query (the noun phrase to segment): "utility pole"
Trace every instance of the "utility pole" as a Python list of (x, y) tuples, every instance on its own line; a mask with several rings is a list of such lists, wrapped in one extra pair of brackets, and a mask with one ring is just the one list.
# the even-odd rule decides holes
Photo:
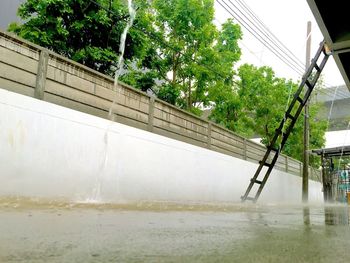
[[(303, 161), (303, 167), (302, 188), (302, 200), (304, 203), (308, 202), (308, 191), (309, 169), (309, 152), (308, 154), (309, 146), (310, 131), (309, 120), (309, 103), (310, 99), (309, 97), (309, 101), (306, 102), (304, 112), (304, 135), (303, 144), (304, 148)], [(305, 67), (306, 65), (306, 70), (309, 68), (310, 64), (311, 39), (311, 21), (307, 21), (307, 32), (306, 53), (306, 60)]]

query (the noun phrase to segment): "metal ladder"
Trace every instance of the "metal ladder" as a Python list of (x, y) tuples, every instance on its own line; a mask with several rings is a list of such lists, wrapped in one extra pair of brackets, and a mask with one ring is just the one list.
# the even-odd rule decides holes
[[(277, 160), (279, 155), (285, 144), (301, 112), (308, 100), (325, 65), (330, 55), (330, 53), (324, 41), (319, 44), (320, 45), (320, 46), (308, 69), (307, 69), (297, 90), (285, 113), (284, 117), (279, 126), (276, 130), (274, 135), (268, 146), (265, 154), (263, 158), (259, 163), (259, 165), (245, 193), (241, 198), (242, 202), (247, 200), (255, 202), (257, 201)], [(254, 197), (249, 196), (249, 195), (255, 183), (260, 186), (259, 187)], [(323, 53), (323, 57), (320, 64), (316, 64)], [(262, 179), (258, 179), (260, 174), (264, 174)], [(267, 167), (267, 171), (263, 172), (263, 167)]]

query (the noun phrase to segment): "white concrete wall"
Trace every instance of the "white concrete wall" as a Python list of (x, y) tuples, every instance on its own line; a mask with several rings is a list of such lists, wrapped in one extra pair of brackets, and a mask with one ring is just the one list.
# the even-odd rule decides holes
[[(107, 202), (170, 201), (184, 202), (188, 201), (201, 202), (239, 202), (256, 168), (255, 164), (181, 142), (75, 111), (62, 107), (7, 91), (0, 88), (0, 196), (14, 196), (56, 198), (63, 198), (76, 201), (95, 200)], [(301, 202), (301, 178), (279, 171), (274, 170), (261, 196), (260, 202)], [(322, 202), (321, 183), (310, 182), (310, 200), (314, 202)]]

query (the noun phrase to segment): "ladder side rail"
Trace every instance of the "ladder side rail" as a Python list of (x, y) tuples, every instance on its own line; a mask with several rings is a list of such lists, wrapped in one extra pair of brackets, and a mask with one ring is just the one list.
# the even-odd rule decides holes
[(279, 152), (278, 154), (277, 152), (273, 159), (271, 163), (272, 165), (269, 167), (264, 176), (264, 178), (261, 185), (260, 185), (256, 194), (254, 198), (256, 200), (253, 202), (256, 202), (260, 195), (268, 179), (279, 156)]
[[(249, 200), (256, 202), (260, 195), (268, 179), (289, 136), (301, 112), (308, 100), (330, 55), (326, 52), (325, 41), (322, 41), (315, 56), (305, 74), (303, 75), (301, 83), (294, 95), (293, 99), (290, 103), (288, 108), (284, 116), (275, 132), (274, 136), (272, 138), (263, 158), (260, 162), (259, 166), (250, 182), (245, 194), (241, 197), (242, 201)], [(252, 188), (255, 183), (260, 184), (258, 189), (254, 198), (248, 196)], [(267, 170), (262, 181), (257, 180), (264, 166), (268, 166)], [(317, 65), (317, 61), (323, 51), (324, 57), (320, 65)], [(292, 120), (291, 121), (285, 131), (283, 133), (283, 129), (288, 118)], [(291, 114), (297, 101), (300, 103), (294, 115)], [(268, 159), (272, 151), (276, 152), (270, 163), (267, 162)], [(310, 83), (309, 77), (311, 76), (314, 69), (316, 69), (316, 73)], [(302, 99), (300, 96), (306, 85), (307, 89)], [(275, 143), (281, 136), (281, 142), (276, 148)]]
[[(289, 113), (290, 114), (297, 100), (297, 98), (301, 93), (308, 80), (308, 75), (309, 77), (312, 73), (312, 72), (316, 65), (318, 59), (324, 50), (324, 46), (325, 42), (323, 41), (322, 41), (319, 48), (309, 67), (304, 75), (303, 74), (302, 81), (294, 95), (294, 97), (287, 110), (285, 116)], [(321, 72), (327, 60), (326, 58), (326, 61), (321, 63), (323, 66), (321, 70)], [(328, 59), (328, 55), (326, 54), (325, 53), (325, 57), (323, 60), (327, 57)]]

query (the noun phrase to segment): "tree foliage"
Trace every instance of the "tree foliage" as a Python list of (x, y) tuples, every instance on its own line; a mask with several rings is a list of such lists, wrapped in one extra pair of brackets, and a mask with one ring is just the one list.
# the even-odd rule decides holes
[(138, 79), (148, 77), (148, 83), (152, 83), (160, 98), (170, 103), (175, 104), (196, 114), (200, 114), (202, 108), (210, 106), (215, 99), (218, 90), (222, 91), (231, 89), (234, 74), (233, 69), (234, 63), (239, 60), (241, 52), (237, 42), (242, 36), (240, 27), (231, 20), (223, 24), (220, 31), (213, 23), (214, 15), (213, 0), (153, 0), (151, 10), (153, 17), (153, 31), (149, 40), (152, 44), (145, 59), (141, 60), (137, 67), (131, 67), (132, 74), (127, 74), (121, 78), (130, 84), (139, 85)]
[[(235, 92), (225, 97), (215, 108), (212, 112), (211, 118), (215, 121), (220, 123), (240, 134), (248, 137), (252, 136), (261, 137), (261, 142), (267, 146), (270, 142), (275, 132), (281, 122), (288, 105), (292, 98), (298, 86), (291, 81), (276, 77), (272, 69), (268, 67), (256, 67), (252, 65), (244, 64), (238, 70), (239, 81), (236, 84)], [(321, 106), (316, 104), (311, 104), (310, 109), (310, 133), (311, 137), (310, 142), (310, 148), (320, 148), (324, 146), (325, 140), (324, 136), (326, 129), (326, 121), (316, 120), (316, 114)], [(302, 160), (303, 146), (303, 119), (301, 114), (284, 148), (284, 153), (299, 160)], [(311, 163), (317, 164), (317, 160), (311, 157)]]
[[(214, 0), (160, 0), (148, 1), (136, 0), (137, 15), (134, 25), (130, 30), (126, 41), (125, 60), (125, 70), (120, 79), (125, 82), (143, 90), (150, 88), (157, 92), (159, 97), (171, 103), (198, 114), (214, 100), (219, 87), (228, 89), (232, 87), (233, 69), (234, 63), (239, 60), (241, 52), (237, 42), (242, 36), (240, 27), (231, 20), (223, 24), (220, 30), (213, 24), (214, 14)], [(19, 7), (18, 14), (25, 22), (21, 24), (14, 23), (10, 25), (9, 30), (26, 39), (101, 72), (112, 75), (117, 63), (119, 54), (119, 40), (128, 18), (127, 8), (122, 0), (96, 0), (92, 1), (78, 0), (28, 0)]]
[[(37, 44), (101, 72), (111, 74), (116, 65), (119, 55), (119, 47), (120, 37), (128, 18), (128, 11), (122, 0), (98, 0), (94, 1), (76, 0), (28, 0), (19, 6), (18, 13), (19, 17), (25, 22), (23, 24), (13, 23), (9, 26), (9, 30), (26, 39)], [(128, 36), (126, 42), (127, 47), (125, 54), (126, 59), (130, 59), (141, 55), (145, 47), (143, 40), (142, 35), (136, 31), (132, 31)], [(140, 4), (135, 23), (138, 27), (143, 27), (147, 21), (144, 4)]]

